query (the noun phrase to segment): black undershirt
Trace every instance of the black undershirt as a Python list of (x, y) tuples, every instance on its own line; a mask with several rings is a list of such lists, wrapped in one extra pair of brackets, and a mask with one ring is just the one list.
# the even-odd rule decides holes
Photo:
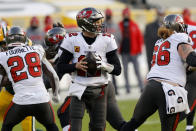
[(82, 34), (83, 38), (84, 38), (88, 45), (92, 45), (96, 39), (97, 37), (97, 36), (93, 38), (87, 37), (83, 35), (83, 32)]
[[(67, 50), (60, 47), (61, 50), (63, 51), (58, 61), (57, 66), (57, 73), (60, 79), (61, 79), (64, 74), (66, 73), (70, 73), (75, 71), (76, 69), (75, 67), (76, 63), (70, 64), (70, 62), (73, 58), (73, 54)], [(106, 56), (108, 63), (114, 65), (114, 68), (112, 72), (110, 73), (116, 75), (120, 75), (121, 71), (121, 66), (120, 61), (117, 55), (117, 50), (112, 50), (114, 51), (111, 51), (107, 53), (106, 52)], [(90, 45), (96, 40), (96, 36), (95, 38), (91, 38), (83, 36), (86, 42)]]

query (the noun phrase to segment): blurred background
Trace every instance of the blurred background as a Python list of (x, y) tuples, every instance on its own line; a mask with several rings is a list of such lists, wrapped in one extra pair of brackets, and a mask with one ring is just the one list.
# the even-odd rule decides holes
[(30, 19), (34, 16), (38, 17), (41, 28), (44, 28), (44, 21), (45, 17), (49, 15), (53, 21), (61, 21), (66, 27), (70, 28), (76, 26), (75, 16), (77, 12), (81, 9), (85, 7), (94, 7), (104, 12), (105, 8), (110, 8), (113, 12), (113, 19), (117, 22), (121, 20), (121, 12), (126, 6), (130, 7), (131, 11), (131, 16), (134, 21), (138, 23), (142, 31), (143, 31), (146, 24), (152, 21), (156, 18), (156, 14), (155, 7), (162, 7), (166, 9), (166, 14), (171, 13), (177, 13), (181, 14), (182, 10), (185, 8), (189, 8), (191, 11), (193, 20), (196, 20), (196, 8), (195, 10), (196, 0), (177, 0), (179, 1), (173, 0), (70, 0), (14, 0), (0, 0), (0, 18), (7, 21), (9, 25), (19, 25), (25, 28), (29, 27)]
[[(153, 45), (157, 38), (155, 38), (157, 28), (152, 24), (158, 22), (158, 27), (164, 15), (175, 13), (180, 14), (185, 14), (188, 22), (192, 22), (196, 21), (196, 7), (195, 9), (196, 1), (194, 0), (129, 0), (0, 0), (0, 21), (6, 22), (9, 26), (16, 25), (23, 27), (27, 31), (27, 35), (34, 41), (34, 40), (38, 43), (43, 40), (45, 32), (52, 28), (52, 22), (59, 22), (63, 23), (68, 33), (69, 32), (73, 32), (78, 30), (75, 18), (77, 12), (83, 8), (88, 7), (94, 7), (100, 10), (106, 18), (107, 15), (110, 15), (107, 18), (113, 17), (112, 18), (113, 23), (117, 25), (123, 20), (124, 14), (127, 11), (124, 9), (129, 9), (128, 14), (131, 18), (138, 26), (143, 38), (142, 49), (138, 54), (139, 73), (139, 77), (137, 73), (134, 73), (138, 71), (134, 67), (133, 62), (128, 62), (128, 67), (129, 69), (125, 71), (128, 72), (128, 78), (129, 83), (127, 84), (126, 80), (126, 76), (123, 71), (122, 74), (114, 79), (116, 82), (116, 92), (118, 99), (131, 98), (138, 98), (142, 88), (136, 88), (145, 85), (145, 77), (150, 67), (151, 56), (148, 55), (153, 53), (152, 52)], [(67, 90), (66, 83), (67, 79), (65, 75), (63, 82), (61, 80), (61, 88)], [(122, 40), (117, 40), (118, 46), (122, 42)], [(35, 28), (36, 30), (35, 35), (32, 35)], [(130, 90), (123, 87), (130, 86)], [(149, 24), (150, 22), (151, 27), (147, 28)], [(116, 30), (113, 34), (120, 31)], [(108, 24), (108, 32), (110, 27)], [(122, 58), (120, 54), (118, 55)]]
[[(140, 95), (146, 82), (145, 78), (151, 66), (152, 54), (153, 48), (155, 43), (158, 38), (156, 34), (159, 27), (164, 16), (168, 14), (181, 14), (183, 17), (186, 24), (195, 25), (196, 27), (196, 0), (0, 0), (0, 24), (6, 24), (10, 26), (22, 26), (30, 39), (37, 44), (43, 44), (44, 42), (45, 33), (52, 28), (52, 23), (57, 22), (62, 22), (67, 32), (74, 32), (79, 30), (75, 18), (76, 14), (82, 9), (88, 7), (94, 7), (100, 10), (105, 17), (104, 23), (107, 28), (107, 32), (114, 34), (117, 43), (120, 48), (119, 55), (122, 64), (123, 70), (120, 76), (115, 77), (111, 76), (111, 80), (113, 81), (116, 91), (116, 98), (117, 96), (119, 106), (125, 120), (129, 119), (135, 106), (136, 102)], [(139, 128), (140, 131), (148, 129), (149, 131), (160, 130), (160, 123), (158, 113), (156, 113), (143, 124), (145, 125)], [(60, 83), (61, 90), (60, 94), (63, 102), (66, 96), (70, 80), (70, 76), (65, 75)], [(138, 47), (138, 51), (134, 55), (135, 61), (127, 61), (123, 59), (132, 51), (126, 48), (131, 46)], [(126, 30), (127, 18), (131, 20), (130, 29), (131, 33), (128, 31), (127, 33), (121, 34), (120, 29), (125, 28)], [(178, 131), (184, 131), (186, 123), (185, 122), (179, 126)], [(128, 43), (125, 41), (132, 41), (133, 39), (136, 41), (140, 38), (140, 42), (132, 42)], [(192, 39), (196, 44), (196, 34), (194, 34)], [(59, 104), (54, 106), (55, 112), (59, 106)], [(89, 125), (87, 123), (84, 128), (86, 131)], [(113, 131), (111, 127), (107, 125), (109, 131)], [(16, 128), (16, 131), (20, 130), (20, 128)], [(57, 123), (60, 128), (59, 120)], [(35, 127), (41, 128), (41, 125)], [(119, 26), (123, 23), (123, 27)], [(130, 34), (127, 38), (126, 34)], [(134, 33), (136, 36), (132, 37)]]

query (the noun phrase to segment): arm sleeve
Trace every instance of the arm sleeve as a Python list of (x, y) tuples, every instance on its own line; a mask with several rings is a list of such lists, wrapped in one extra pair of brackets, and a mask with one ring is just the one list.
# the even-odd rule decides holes
[(117, 54), (117, 50), (112, 50), (114, 51), (111, 51), (107, 53), (106, 54), (107, 62), (110, 64), (114, 65), (114, 69), (113, 70), (110, 74), (116, 75), (120, 75), (121, 73), (121, 66), (120, 61)]
[(191, 52), (190, 52), (186, 59), (186, 62), (189, 66), (196, 67), (196, 55), (195, 51)]
[(50, 84), (52, 88), (54, 96), (55, 95), (59, 94), (58, 93), (59, 87), (59, 79), (53, 67), (45, 57), (42, 59), (42, 65), (43, 63), (42, 68), (45, 74), (49, 77), (50, 81)]
[(65, 49), (61, 48), (60, 49), (61, 51), (59, 59), (57, 63), (57, 73), (59, 77), (59, 79), (61, 79), (65, 73), (70, 73), (75, 71), (76, 70), (75, 65), (77, 63), (70, 64), (70, 62), (73, 58), (73, 54)]

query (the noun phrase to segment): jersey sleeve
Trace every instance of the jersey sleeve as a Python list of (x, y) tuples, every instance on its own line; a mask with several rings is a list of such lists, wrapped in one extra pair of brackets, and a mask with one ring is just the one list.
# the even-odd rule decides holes
[(175, 38), (178, 40), (177, 44), (183, 43), (187, 43), (188, 44), (193, 45), (192, 39), (191, 38), (188, 34), (184, 33), (178, 33), (177, 37)]
[(112, 35), (108, 38), (110, 38), (108, 42), (106, 52), (109, 52), (117, 49), (117, 45), (113, 35), (111, 34)]
[(38, 45), (34, 45), (34, 46), (37, 50), (41, 56), (42, 58), (45, 54), (45, 51), (43, 47), (41, 45), (37, 44)]
[(73, 49), (71, 40), (72, 40), (69, 36), (67, 33), (60, 47), (67, 50), (72, 53), (73, 53)]

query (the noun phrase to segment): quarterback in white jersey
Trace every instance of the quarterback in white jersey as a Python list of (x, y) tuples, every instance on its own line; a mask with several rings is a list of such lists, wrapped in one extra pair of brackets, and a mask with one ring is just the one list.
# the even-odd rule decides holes
[(196, 66), (196, 54), (192, 47), (192, 41), (190, 37), (185, 33), (186, 27), (182, 18), (180, 15), (169, 15), (164, 18), (163, 22), (163, 26), (159, 28), (158, 33), (159, 37), (163, 39), (157, 41), (154, 47), (152, 66), (150, 71), (147, 76), (148, 80), (149, 80), (135, 108), (134, 113), (130, 121), (126, 123), (123, 127), (121, 131), (133, 131), (139, 127), (148, 117), (158, 110), (160, 118), (161, 124), (161, 131), (175, 131), (177, 127), (179, 121), (180, 113), (185, 112), (186, 114), (190, 112), (187, 99), (187, 92), (184, 88), (186, 81), (186, 71), (184, 65), (185, 61), (189, 66)]
[(5, 114), (2, 129), (2, 131), (11, 131), (14, 126), (20, 122), (27, 116), (35, 116), (35, 118), (45, 126), (48, 131), (59, 131), (55, 123), (52, 108), (50, 102), (49, 104), (50, 99), (49, 95), (47, 91), (43, 82), (43, 78), (42, 77), (43, 73), (47, 73), (50, 77), (51, 83), (52, 89), (53, 87), (54, 100), (58, 100), (58, 92), (59, 80), (57, 75), (52, 66), (45, 57), (45, 53), (44, 49), (40, 46), (26, 46), (25, 43), (27, 38), (23, 30), (19, 27), (12, 27), (8, 32), (6, 37), (6, 41), (8, 50), (0, 53), (0, 80), (1, 82), (3, 77), (7, 74), (9, 81), (11, 81), (15, 93), (11, 103)]
[[(106, 55), (106, 53), (117, 49), (117, 46), (113, 35), (111, 34), (101, 34), (97, 35), (97, 37), (95, 41), (92, 45), (88, 45), (83, 37), (81, 32), (76, 32), (78, 33), (67, 34), (61, 46), (61, 48), (65, 49), (71, 53), (75, 55), (74, 56), (72, 60), (72, 63), (76, 63), (86, 56), (87, 53), (90, 52), (94, 52), (97, 56), (101, 57), (101, 58), (103, 62), (107, 62)], [(73, 82), (83, 85), (88, 86), (94, 86), (108, 84), (108, 76), (106, 71), (100, 70), (98, 70), (94, 77), (89, 77), (87, 76), (87, 72), (79, 71), (75, 71), (73, 75)]]
[[(102, 23), (103, 16), (101, 12), (94, 8), (89, 7), (83, 9), (78, 13), (76, 17), (77, 21), (79, 27), (82, 28), (82, 32), (72, 33), (67, 34), (62, 43), (60, 47), (61, 51), (59, 51), (60, 56), (59, 60), (57, 64), (57, 72), (60, 77), (66, 73), (73, 73), (73, 82), (70, 86), (69, 91), (69, 95), (71, 96), (70, 113), (70, 121), (71, 130), (76, 131), (81, 131), (82, 121), (83, 116), (85, 109), (85, 104), (89, 112), (90, 118), (89, 130), (92, 131), (105, 131), (106, 109), (106, 89), (108, 86), (108, 73), (118, 75), (121, 73), (121, 67), (119, 59), (116, 52), (117, 50), (117, 46), (113, 35), (109, 34), (101, 33), (103, 28)], [(94, 66), (96, 66), (95, 73), (91, 73), (88, 69), (87, 62), (84, 60), (88, 58), (87, 52), (88, 54), (90, 52), (92, 53), (96, 62), (95, 62)]]

